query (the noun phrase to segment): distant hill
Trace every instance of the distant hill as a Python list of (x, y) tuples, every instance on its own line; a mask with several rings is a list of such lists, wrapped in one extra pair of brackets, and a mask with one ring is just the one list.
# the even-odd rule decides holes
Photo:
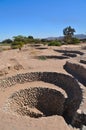
[(84, 34), (76, 34), (75, 37), (79, 39), (86, 39), (86, 35)]
[(47, 40), (58, 40), (63, 39), (63, 36), (59, 36), (61, 37), (49, 37), (45, 39)]
[[(84, 34), (77, 34), (73, 36), (79, 39), (83, 39), (81, 40), (86, 39), (86, 35)], [(63, 36), (59, 36), (61, 37), (51, 37), (45, 38), (48, 40), (59, 40), (63, 39)]]

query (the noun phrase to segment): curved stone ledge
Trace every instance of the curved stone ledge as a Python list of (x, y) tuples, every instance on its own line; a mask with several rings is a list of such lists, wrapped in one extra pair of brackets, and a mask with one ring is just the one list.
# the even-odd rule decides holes
[(53, 50), (61, 53), (72, 53), (82, 55), (84, 55), (84, 53), (80, 51), (74, 50)]
[(62, 59), (60, 60), (65, 59), (70, 59), (68, 58), (70, 57), (66, 56), (61, 55), (63, 56), (58, 56), (50, 55), (52, 56), (46, 55), (41, 55), (43, 56), (37, 56), (36, 58), (41, 59), (45, 58), (43, 59)]
[(36, 49), (42, 50), (49, 49), (47, 47), (37, 47)]
[(86, 64), (86, 59), (82, 59), (81, 58), (80, 63)]
[(69, 61), (68, 60), (64, 66), (65, 70), (77, 78), (82, 84), (86, 86), (86, 67), (78, 63), (73, 63)]
[(77, 54), (73, 53), (64, 53), (63, 56), (64, 56), (73, 57), (71, 58), (77, 57)]
[(84, 113), (80, 110), (79, 110), (76, 112), (71, 124), (72, 124), (73, 127), (80, 128), (82, 129), (84, 124), (85, 127), (86, 125), (86, 114)]
[(20, 74), (10, 77), (9, 77), (5, 79), (0, 80), (0, 88), (5, 88), (10, 87), (18, 83), (20, 84), (24, 84), (26, 82), (38, 81), (42, 81), (56, 85), (61, 88), (65, 91), (68, 97), (65, 102), (64, 107), (64, 116), (66, 113), (67, 117), (68, 115), (70, 119), (71, 118), (75, 115), (74, 114), (79, 107), (81, 102), (82, 102), (82, 91), (76, 80), (70, 76), (64, 74), (53, 72), (33, 72), (31, 73)]

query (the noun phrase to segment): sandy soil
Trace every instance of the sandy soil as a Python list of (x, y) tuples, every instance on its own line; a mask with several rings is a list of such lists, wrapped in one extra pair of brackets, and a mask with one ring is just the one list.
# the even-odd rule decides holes
[[(71, 57), (68, 59), (46, 59), (36, 58), (34, 57), (45, 55), (51, 56), (52, 55), (57, 56), (61, 56), (62, 54), (58, 52), (54, 51), (54, 49), (65, 50), (72, 50), (70, 49), (80, 50), (83, 45), (78, 46), (74, 46), (70, 45), (72, 46), (53, 47), (47, 47), (47, 49), (37, 49), (34, 47), (28, 47), (28, 46), (23, 48), (22, 51), (16, 50), (9, 50), (0, 52), (0, 71), (4, 71), (5, 73), (2, 75), (0, 76), (1, 80), (2, 78), (14, 75), (21, 73), (30, 72), (42, 72), (46, 71), (51, 72), (58, 72), (68, 74), (63, 68), (63, 66), (66, 62), (67, 60), (71, 59)], [(0, 90), (0, 130), (71, 130), (75, 129), (70, 126), (69, 127), (63, 118), (63, 117), (55, 115), (55, 116), (46, 117), (38, 118), (39, 119), (32, 118), (25, 116), (20, 116), (16, 114), (12, 113), (11, 113), (6, 109), (5, 105), (7, 100), (15, 91), (19, 91), (21, 89), (32, 87), (40, 86), (43, 87), (47, 87), (55, 89), (58, 88), (54, 85), (50, 85), (52, 84), (41, 82), (41, 81), (39, 82), (35, 82), (22, 84), (18, 84), (10, 88), (8, 88)], [(15, 69), (15, 67), (13, 67), (17, 65), (21, 65), (22, 67)], [(84, 96), (86, 96), (86, 92), (85, 90)], [(84, 104), (84, 109), (86, 109), (86, 107)], [(64, 91), (62, 92), (66, 95)], [(76, 57), (80, 57), (79, 55)]]

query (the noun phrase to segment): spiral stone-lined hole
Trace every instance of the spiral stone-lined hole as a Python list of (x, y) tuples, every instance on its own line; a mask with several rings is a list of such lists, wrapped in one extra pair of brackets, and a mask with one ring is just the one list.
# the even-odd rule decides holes
[(13, 94), (12, 95), (9, 99), (9, 106), (12, 111), (24, 116), (24, 115), (36, 118), (44, 116), (61, 115), (63, 114), (64, 106), (65, 98), (63, 94), (62, 94), (58, 91), (54, 89), (46, 88), (39, 87), (36, 87), (32, 88), (21, 90), (17, 92), (16, 92)]
[[(17, 102), (18, 96), (14, 96), (15, 97), (17, 97), (15, 103), (15, 98), (11, 98), (16, 94), (15, 93), (12, 95), (9, 100), (11, 100), (7, 103), (4, 104), (7, 105), (3, 108), (6, 108), (7, 111), (9, 109), (6, 107), (9, 107), (11, 111), (12, 110), (10, 113), (13, 111), (19, 113), (21, 115), (27, 115), (32, 117), (36, 117), (47, 116), (54, 115), (59, 114), (57, 115), (62, 115), (66, 121), (66, 122), (70, 124), (71, 123), (74, 116), (77, 110), (78, 110), (83, 99), (82, 89), (80, 87), (76, 80), (72, 77), (68, 75), (60, 73), (54, 72), (28, 72), (30, 73), (18, 74), (14, 76), (3, 79), (0, 80), (0, 88), (6, 89), (6, 88), (14, 86), (18, 84), (30, 83), (35, 81), (39, 82), (40, 81), (47, 83), (52, 84), (62, 89), (66, 92), (67, 96), (67, 97), (64, 103), (62, 101), (62, 104), (65, 104), (61, 106), (61, 104), (57, 106), (58, 103), (56, 104), (57, 108), (61, 111), (57, 111), (57, 113), (55, 108), (54, 110), (56, 111), (51, 111), (54, 106), (53, 104), (48, 107), (50, 109), (46, 109), (46, 111), (41, 111), (45, 109), (42, 109), (42, 110), (38, 108), (38, 101), (42, 102), (41, 101), (43, 100), (38, 100), (38, 99), (36, 95), (37, 100), (34, 101), (37, 101), (37, 105), (36, 105), (32, 107), (22, 100), (23, 101), (22, 103), (18, 100), (18, 104)], [(53, 97), (52, 99), (50, 98), (49, 102), (53, 102)], [(50, 94), (47, 93), (46, 99), (47, 99)], [(26, 98), (27, 97), (29, 96), (25, 96), (25, 100), (25, 101), (30, 98)], [(17, 94), (22, 93), (21, 91), (17, 92), (16, 93)], [(21, 98), (18, 99), (22, 99), (24, 97), (20, 96)], [(38, 94), (37, 89), (36, 94)], [(63, 92), (59, 92), (63, 95), (65, 95), (61, 93)], [(22, 89), (23, 93), (25, 93), (24, 92)], [(44, 106), (40, 107), (43, 108), (43, 107)], [(27, 110), (27, 112), (24, 111)], [(38, 86), (37, 88), (39, 88)], [(42, 90), (44, 90), (43, 88)], [(61, 97), (60, 99), (62, 99)], [(22, 107), (19, 107), (20, 106)], [(50, 111), (47, 111), (48, 110)]]

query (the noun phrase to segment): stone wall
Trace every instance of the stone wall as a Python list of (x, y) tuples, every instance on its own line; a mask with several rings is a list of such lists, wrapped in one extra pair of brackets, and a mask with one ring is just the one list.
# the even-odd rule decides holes
[(54, 50), (60, 53), (69, 53), (72, 54), (70, 53), (75, 54), (83, 55), (84, 53), (80, 51), (74, 50)]
[(71, 61), (67, 61), (65, 65), (64, 64), (64, 68), (67, 69), (65, 70), (77, 78), (82, 84), (86, 86), (86, 67), (85, 66), (78, 63), (72, 63)]
[(81, 91), (80, 87), (75, 79), (70, 76), (64, 74), (53, 72), (30, 72), (32, 73), (18, 74), (14, 76), (3, 79), (0, 80), (0, 87), (1, 89), (5, 88), (10, 87), (18, 83), (23, 84), (26, 82), (38, 81), (42, 81), (53, 84), (58, 86), (64, 90), (65, 90), (65, 91), (68, 96), (68, 97), (65, 102), (64, 107), (64, 111), (68, 117), (69, 116), (71, 119), (74, 115), (74, 114), (79, 107), (81, 102), (82, 102), (82, 89)]

